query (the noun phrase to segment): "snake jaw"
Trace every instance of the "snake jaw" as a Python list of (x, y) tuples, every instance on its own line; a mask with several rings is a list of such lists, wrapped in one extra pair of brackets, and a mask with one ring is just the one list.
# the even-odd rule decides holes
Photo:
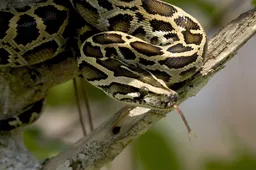
[(144, 96), (142, 100), (140, 101), (140, 105), (145, 105), (143, 106), (148, 107), (154, 109), (169, 109), (173, 107), (173, 105), (175, 105), (178, 99), (178, 94), (175, 92), (169, 92), (171, 93), (163, 94), (151, 94), (149, 93), (148, 95)]
[(159, 110), (168, 110), (172, 108), (177, 102), (178, 98), (178, 94), (174, 91), (170, 90), (162, 91), (154, 91), (149, 89), (145, 87), (141, 87), (137, 92), (121, 93), (119, 93), (111, 96), (115, 99), (122, 102), (126, 102), (128, 104), (135, 105), (148, 108)]

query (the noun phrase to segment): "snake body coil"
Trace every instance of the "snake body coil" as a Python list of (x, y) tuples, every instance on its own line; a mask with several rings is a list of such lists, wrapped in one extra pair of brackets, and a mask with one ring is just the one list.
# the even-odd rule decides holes
[[(98, 0), (44, 0), (34, 5), (16, 9), (8, 9), (0, 11), (0, 67), (14, 67), (31, 65), (46, 61), (62, 53), (67, 46), (67, 42), (73, 34), (77, 40), (77, 45), (79, 49), (78, 60), (78, 65), (82, 75), (86, 79), (92, 84), (105, 92), (110, 96), (120, 101), (156, 109), (169, 109), (175, 104), (178, 98), (177, 93), (170, 88), (173, 84), (184, 81), (192, 76), (202, 67), (206, 44), (206, 36), (204, 31), (198, 21), (178, 7), (169, 4), (158, 0), (108, 0), (104, 1)], [(79, 17), (72, 18), (72, 13), (79, 14)], [(71, 29), (72, 25), (75, 29)], [(73, 30), (77, 32), (71, 33)], [(72, 6), (68, 3), (71, 2)]]

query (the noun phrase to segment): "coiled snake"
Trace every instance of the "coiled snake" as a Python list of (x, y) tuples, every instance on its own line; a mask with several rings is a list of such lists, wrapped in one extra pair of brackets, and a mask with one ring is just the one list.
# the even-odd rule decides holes
[[(203, 62), (206, 44), (206, 34), (198, 21), (178, 7), (169, 4), (158, 0), (43, 0), (31, 6), (26, 6), (22, 8), (18, 8), (8, 9), (0, 11), (0, 67), (20, 67), (40, 63), (57, 56), (64, 52), (70, 39), (75, 39), (77, 43), (72, 48), (78, 47), (77, 59), (79, 68), (83, 77), (92, 84), (105, 92), (110, 96), (120, 101), (145, 107), (157, 109), (169, 109), (176, 103), (178, 96), (176, 92), (171, 89), (172, 85), (183, 81), (189, 78), (199, 70)], [(15, 117), (0, 121), (0, 130), (9, 130), (19, 126), (25, 123), (29, 123), (35, 120), (32, 113), (37, 108), (37, 112), (41, 112), (38, 108), (31, 105), (25, 111)], [(41, 107), (41, 100), (35, 104)]]

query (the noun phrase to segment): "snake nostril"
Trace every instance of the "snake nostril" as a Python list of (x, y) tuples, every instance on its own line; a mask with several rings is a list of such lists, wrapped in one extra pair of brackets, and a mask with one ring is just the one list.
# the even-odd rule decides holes
[(178, 95), (176, 94), (169, 94), (168, 93), (167, 98), (170, 103), (176, 103), (178, 100)]
[(173, 105), (175, 105), (178, 100), (178, 95), (176, 94), (166, 94), (166, 99), (165, 103), (166, 101), (166, 106), (164, 107), (169, 108), (173, 107)]
[(171, 97), (171, 101), (176, 102), (178, 101), (178, 96), (176, 95), (172, 95)]

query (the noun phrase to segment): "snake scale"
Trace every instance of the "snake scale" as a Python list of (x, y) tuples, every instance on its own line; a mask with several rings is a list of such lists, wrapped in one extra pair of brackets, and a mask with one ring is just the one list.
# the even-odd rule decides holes
[[(171, 89), (172, 85), (186, 80), (196, 73), (201, 67), (203, 63), (206, 46), (206, 35), (202, 27), (198, 21), (178, 7), (172, 5), (158, 0), (43, 0), (33, 5), (30, 5), (19, 8), (9, 8), (0, 11), (0, 67), (23, 67), (40, 63), (51, 59), (65, 52), (65, 48), (70, 48), (68, 44), (71, 39), (75, 40), (71, 46), (76, 49), (77, 53), (76, 55), (79, 69), (83, 77), (89, 82), (100, 89), (113, 98), (130, 104), (157, 109), (170, 109), (178, 101), (178, 95), (175, 91)], [(22, 112), (13, 117), (6, 119), (0, 121), (0, 130), (9, 130), (32, 122), (37, 119), (42, 107), (42, 101), (39, 101), (25, 108)]]

